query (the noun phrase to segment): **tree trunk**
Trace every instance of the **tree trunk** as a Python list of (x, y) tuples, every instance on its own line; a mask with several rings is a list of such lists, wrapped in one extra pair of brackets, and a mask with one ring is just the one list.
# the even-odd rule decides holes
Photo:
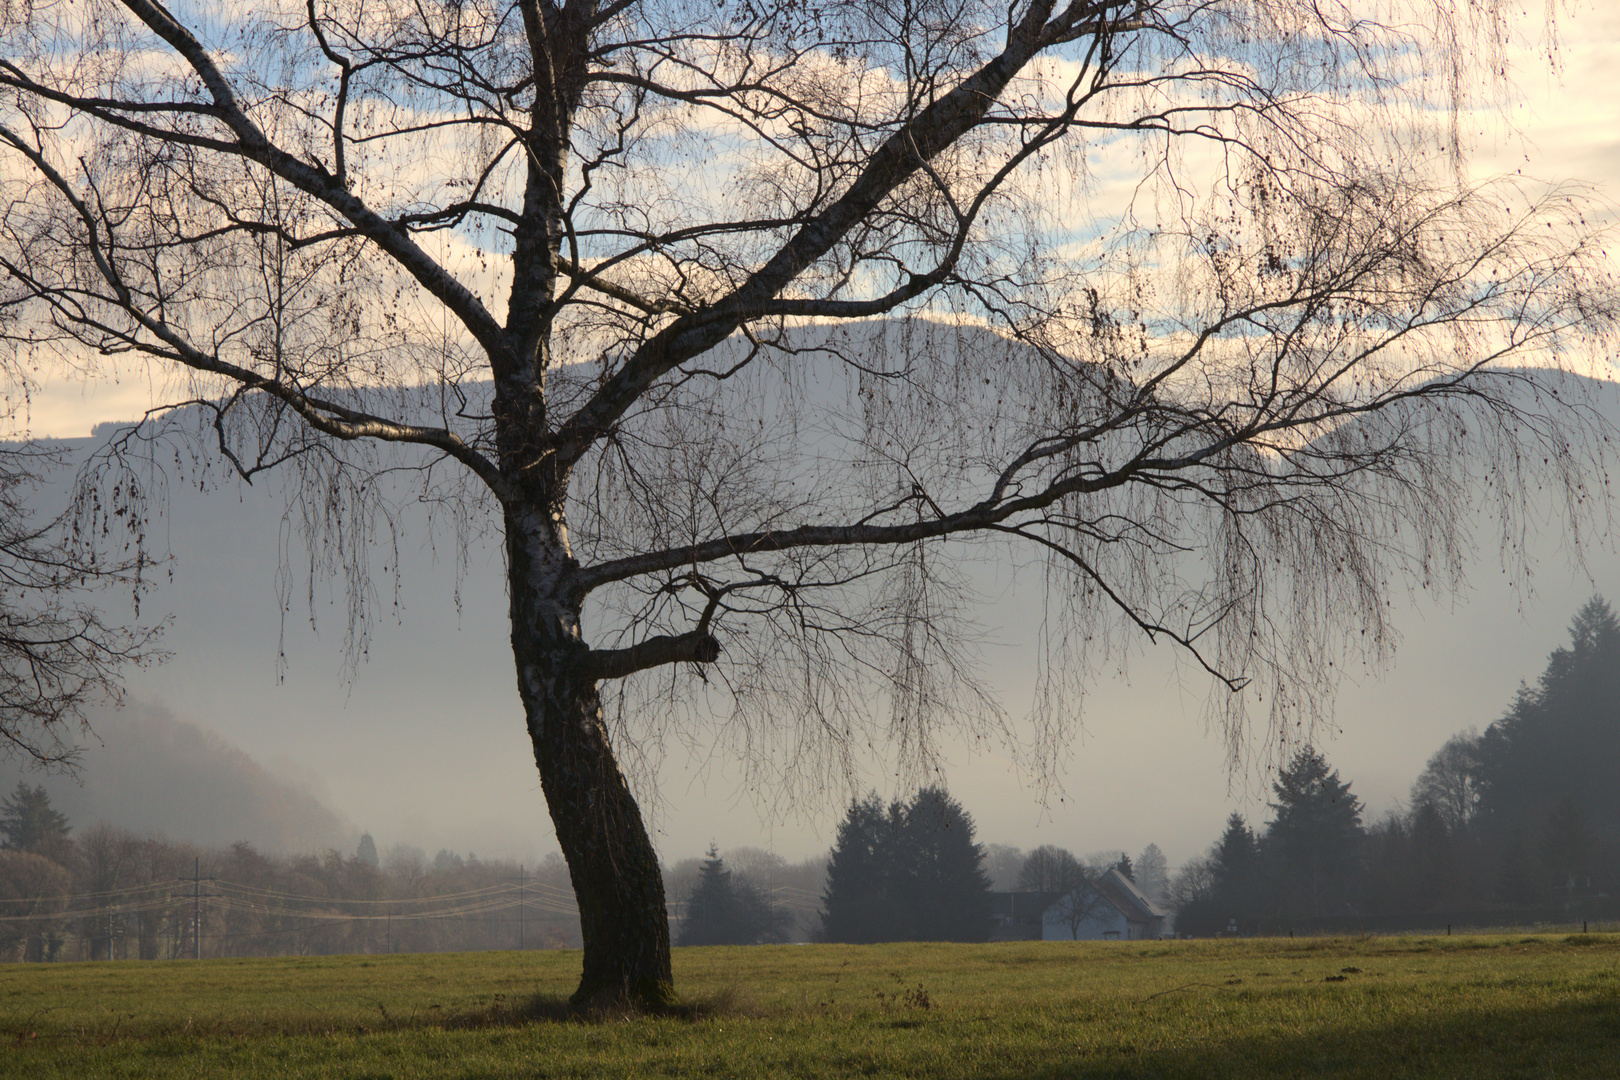
[(508, 542), (513, 646), (519, 685), (535, 758), (556, 835), (569, 870), (580, 913), (584, 950), (582, 978), (573, 999), (576, 1005), (627, 1004), (657, 1009), (676, 1003), (672, 980), (669, 932), (661, 870), (637, 804), (616, 763), (603, 719), (597, 685), (583, 663), (588, 650), (579, 637), (579, 607), (569, 596), (568, 577), (575, 565), (556, 535), (525, 544), (508, 515)]
[(614, 759), (601, 716), (600, 700), (594, 683), (560, 679), (545, 699), (528, 705), (529, 729), (548, 807), (568, 866), (580, 913), (584, 950), (582, 979), (574, 999), (577, 1004), (622, 1001), (656, 1008), (674, 1003), (668, 922), (660, 867), (638, 807)]

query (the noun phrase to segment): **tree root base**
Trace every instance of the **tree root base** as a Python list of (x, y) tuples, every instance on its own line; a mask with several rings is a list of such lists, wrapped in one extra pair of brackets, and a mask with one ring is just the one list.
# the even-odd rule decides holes
[(659, 1014), (679, 1012), (685, 1004), (670, 982), (649, 978), (633, 980), (629, 985), (615, 980), (583, 982), (569, 1000), (570, 1007), (582, 1012), (613, 1012)]

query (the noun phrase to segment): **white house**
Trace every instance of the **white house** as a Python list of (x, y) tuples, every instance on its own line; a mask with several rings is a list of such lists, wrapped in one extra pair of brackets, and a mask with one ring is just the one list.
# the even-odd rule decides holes
[(1050, 903), (1041, 914), (1042, 940), (1155, 940), (1163, 934), (1166, 915), (1133, 882), (1116, 868), (1111, 868), (1107, 873)]

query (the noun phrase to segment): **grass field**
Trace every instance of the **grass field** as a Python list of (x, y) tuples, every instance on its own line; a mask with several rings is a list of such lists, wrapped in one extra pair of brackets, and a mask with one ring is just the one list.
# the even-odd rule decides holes
[(35, 1077), (978, 1077), (1011, 1080), (1038, 1077), (1620, 1077), (1620, 934), (1518, 936), (1125, 943), (756, 947), (676, 950), (675, 976), (696, 1017), (568, 1018), (560, 1005), (578, 977), (578, 953), (506, 953), (0, 966), (0, 1075)]

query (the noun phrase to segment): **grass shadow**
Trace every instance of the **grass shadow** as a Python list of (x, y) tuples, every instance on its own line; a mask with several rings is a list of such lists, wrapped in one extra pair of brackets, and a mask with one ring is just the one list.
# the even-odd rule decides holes
[(1546, 1006), (1407, 1017), (1393, 1022), (1316, 1027), (1304, 1032), (1233, 1030), (1223, 1037), (1217, 1027), (1203, 1045), (1162, 1048), (1125, 1039), (1091, 1048), (1090, 1054), (1051, 1055), (1025, 1068), (969, 1069), (956, 1074), (966, 1080), (1148, 1080), (1267, 1080), (1271, 1078), (1333, 1078), (1337, 1080), (1384, 1080), (1416, 1078), (1483, 1080), (1620, 1076), (1620, 992)]
[(487, 1006), (471, 1010), (401, 1022), (398, 1027), (430, 1027), (454, 1030), (484, 1030), (521, 1027), (539, 1024), (615, 1024), (650, 1018), (671, 1018), (690, 1022), (726, 1018), (760, 1019), (765, 1013), (749, 994), (737, 987), (724, 987), (711, 992), (687, 997), (674, 1004), (653, 1008), (628, 1000), (576, 1004), (566, 997), (541, 993), (514, 998), (499, 996)]

